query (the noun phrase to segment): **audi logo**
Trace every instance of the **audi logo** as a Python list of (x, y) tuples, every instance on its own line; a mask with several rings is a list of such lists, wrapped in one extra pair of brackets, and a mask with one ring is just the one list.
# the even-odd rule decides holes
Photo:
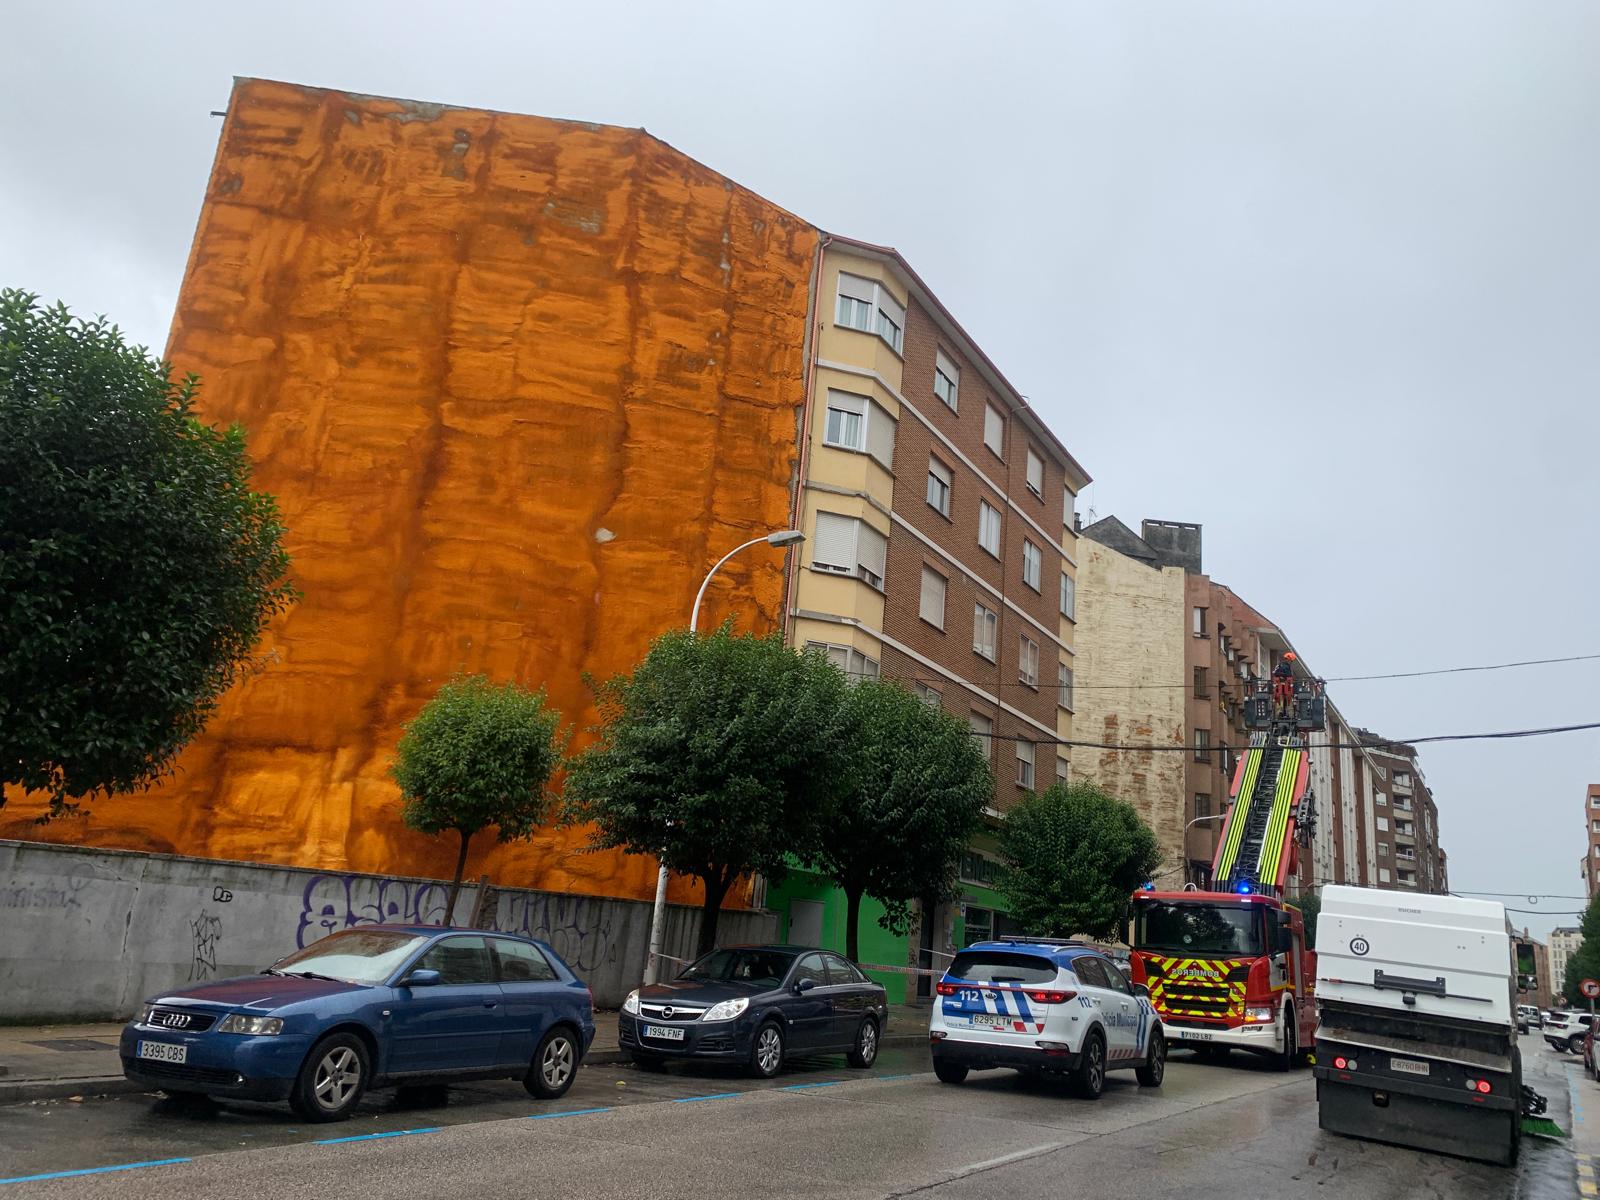
[(183, 1028), (188, 1026), (190, 1019), (187, 1014), (172, 1012), (159, 1012), (154, 1015), (153, 1023), (172, 1028)]

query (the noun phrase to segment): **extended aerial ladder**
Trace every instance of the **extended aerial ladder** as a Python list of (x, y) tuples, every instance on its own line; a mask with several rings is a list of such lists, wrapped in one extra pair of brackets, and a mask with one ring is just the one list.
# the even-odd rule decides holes
[(1296, 679), (1292, 702), (1283, 710), (1274, 702), (1269, 681), (1261, 680), (1245, 702), (1245, 725), (1252, 730), (1248, 747), (1237, 765), (1231, 788), (1231, 803), (1213, 861), (1211, 889), (1217, 891), (1282, 897), (1288, 877), (1296, 867), (1297, 846), (1310, 844), (1315, 818), (1313, 799), (1307, 787), (1309, 771), (1305, 733), (1325, 728), (1326, 701), (1320, 681)]

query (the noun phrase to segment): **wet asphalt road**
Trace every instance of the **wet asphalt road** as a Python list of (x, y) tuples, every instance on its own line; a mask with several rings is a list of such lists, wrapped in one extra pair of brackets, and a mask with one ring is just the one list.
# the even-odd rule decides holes
[[(852, 1071), (837, 1057), (804, 1062), (768, 1083), (721, 1071), (642, 1073), (630, 1067), (586, 1067), (572, 1091), (559, 1102), (534, 1102), (515, 1084), (468, 1085), (452, 1091), (448, 1105), (407, 1108), (380, 1092), (352, 1122), (309, 1127), (273, 1106), (182, 1107), (144, 1095), (0, 1107), (0, 1179), (175, 1158), (189, 1161), (61, 1178), (0, 1183), (0, 1197), (115, 1197), (119, 1200), (292, 1196), (358, 1200), (396, 1195), (608, 1199), (612, 1197), (930, 1197), (1135, 1196), (1142, 1200), (1203, 1195), (1477, 1200), (1577, 1196), (1572, 1152), (1563, 1144), (1526, 1141), (1521, 1168), (1511, 1171), (1321, 1134), (1310, 1073), (1275, 1074), (1264, 1062), (1236, 1055), (1223, 1065), (1203, 1065), (1177, 1054), (1161, 1090), (1139, 1089), (1130, 1072), (1114, 1074), (1101, 1102), (1082, 1102), (1054, 1083), (1027, 1082), (1009, 1071), (974, 1074), (960, 1088), (939, 1084), (930, 1073), (925, 1048), (887, 1049), (872, 1072)], [(1552, 1112), (1566, 1122), (1570, 1063), (1525, 1043), (1530, 1084), (1562, 1097)]]

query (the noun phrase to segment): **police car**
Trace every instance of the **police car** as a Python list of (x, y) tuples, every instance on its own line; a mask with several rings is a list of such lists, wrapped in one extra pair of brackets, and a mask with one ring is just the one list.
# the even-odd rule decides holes
[(1106, 1070), (1134, 1069), (1141, 1086), (1160, 1087), (1164, 1076), (1167, 1046), (1160, 1021), (1142, 986), (1136, 990), (1110, 959), (1090, 945), (1066, 940), (1014, 938), (977, 943), (959, 952), (939, 982), (929, 1037), (936, 1076), (944, 1083), (960, 1084), (971, 1069), (1013, 1068), (1032, 1073), (1056, 1073), (1070, 1076), (1080, 1094), (1092, 1099), (1102, 1094)]

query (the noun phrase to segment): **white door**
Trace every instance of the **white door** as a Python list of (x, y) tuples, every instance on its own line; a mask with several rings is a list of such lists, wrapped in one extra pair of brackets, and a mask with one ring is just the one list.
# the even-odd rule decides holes
[(788, 945), (817, 946), (821, 945), (822, 929), (823, 902), (814, 900), (792, 899), (789, 905)]
[(1073, 968), (1081, 983), (1089, 983), (1087, 991), (1100, 1015), (1101, 1023), (1106, 1032), (1108, 1064), (1126, 1063), (1136, 1058), (1140, 1050), (1139, 1039), (1141, 1013), (1130, 986), (1115, 965), (1095, 957), (1084, 956), (1074, 960)]

